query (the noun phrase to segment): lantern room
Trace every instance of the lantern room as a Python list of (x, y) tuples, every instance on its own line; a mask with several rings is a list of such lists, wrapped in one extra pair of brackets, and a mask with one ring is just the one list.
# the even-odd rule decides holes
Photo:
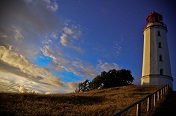
[(147, 16), (146, 20), (148, 23), (161, 22), (162, 22), (162, 15), (159, 14), (154, 11), (152, 12), (150, 12), (152, 13), (148, 15), (150, 16)]

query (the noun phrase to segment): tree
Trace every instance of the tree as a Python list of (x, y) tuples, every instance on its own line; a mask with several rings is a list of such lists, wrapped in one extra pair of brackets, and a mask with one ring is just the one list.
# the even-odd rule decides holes
[(77, 92), (83, 92), (91, 90), (91, 89), (106, 88), (121, 86), (129, 85), (132, 84), (132, 83), (134, 79), (132, 75), (130, 70), (123, 69), (119, 70), (113, 69), (107, 72), (105, 71), (101, 72), (101, 74), (96, 76), (92, 81), (91, 83), (89, 80), (82, 81), (84, 82), (79, 83), (78, 88), (76, 91)]
[(105, 88), (114, 87), (128, 85), (132, 84), (132, 83), (134, 79), (132, 75), (130, 70), (123, 69), (119, 70), (114, 69), (110, 70), (108, 72), (102, 71), (100, 75), (98, 75), (92, 80), (91, 85), (91, 87), (90, 85), (91, 89), (95, 89), (99, 87), (103, 84), (104, 85), (103, 87)]
[(79, 83), (78, 88), (76, 91), (77, 92), (83, 92), (91, 90), (90, 89), (90, 81), (88, 79), (83, 82)]
[(134, 79), (132, 75), (130, 70), (122, 69), (120, 70), (119, 71), (119, 79), (121, 84), (123, 85), (127, 85), (132, 84), (132, 83)]

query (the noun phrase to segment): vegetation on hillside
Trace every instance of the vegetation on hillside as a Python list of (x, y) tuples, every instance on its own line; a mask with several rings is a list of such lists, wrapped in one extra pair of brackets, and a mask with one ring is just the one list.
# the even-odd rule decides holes
[(83, 92), (88, 91), (93, 89), (102, 88), (118, 87), (121, 86), (131, 85), (134, 79), (132, 75), (130, 70), (123, 69), (119, 70), (113, 69), (107, 72), (105, 71), (101, 72), (101, 74), (96, 76), (91, 82), (89, 80), (85, 80), (84, 82), (79, 83), (78, 87), (76, 91), (79, 92)]
[(15, 115), (62, 115), (66, 116), (68, 115), (73, 116), (75, 115), (80, 116), (78, 115), (85, 116), (96, 115), (96, 116), (100, 115), (111, 116), (129, 105), (154, 92), (162, 87), (163, 86), (139, 86), (132, 85), (128, 86), (124, 86), (105, 89), (88, 91), (88, 92), (77, 93), (48, 95), (33, 94), (29, 94), (25, 93), (24, 94), (14, 93), (0, 93), (0, 115), (10, 115), (8, 114)]

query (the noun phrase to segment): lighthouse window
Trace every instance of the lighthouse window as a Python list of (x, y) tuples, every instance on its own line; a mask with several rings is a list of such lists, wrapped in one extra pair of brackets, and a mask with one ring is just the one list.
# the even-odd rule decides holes
[(161, 36), (160, 31), (158, 31), (158, 36)]
[(158, 45), (159, 48), (162, 48), (161, 42), (159, 42)]
[(163, 69), (160, 69), (160, 75), (163, 75)]
[(163, 61), (162, 55), (159, 55), (159, 61)]

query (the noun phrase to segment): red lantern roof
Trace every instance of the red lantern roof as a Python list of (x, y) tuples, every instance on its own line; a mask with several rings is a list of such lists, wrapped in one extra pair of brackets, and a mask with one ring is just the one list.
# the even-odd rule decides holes
[(146, 21), (149, 23), (158, 22), (162, 22), (162, 15), (159, 14), (154, 11), (152, 12), (147, 16)]
[(161, 26), (165, 28), (167, 32), (167, 26), (163, 23), (163, 19), (162, 15), (157, 13), (157, 12), (154, 11), (152, 12), (148, 15), (146, 19), (147, 23), (144, 28), (144, 30), (148, 28), (149, 27), (154, 26), (158, 25), (156, 26)]

